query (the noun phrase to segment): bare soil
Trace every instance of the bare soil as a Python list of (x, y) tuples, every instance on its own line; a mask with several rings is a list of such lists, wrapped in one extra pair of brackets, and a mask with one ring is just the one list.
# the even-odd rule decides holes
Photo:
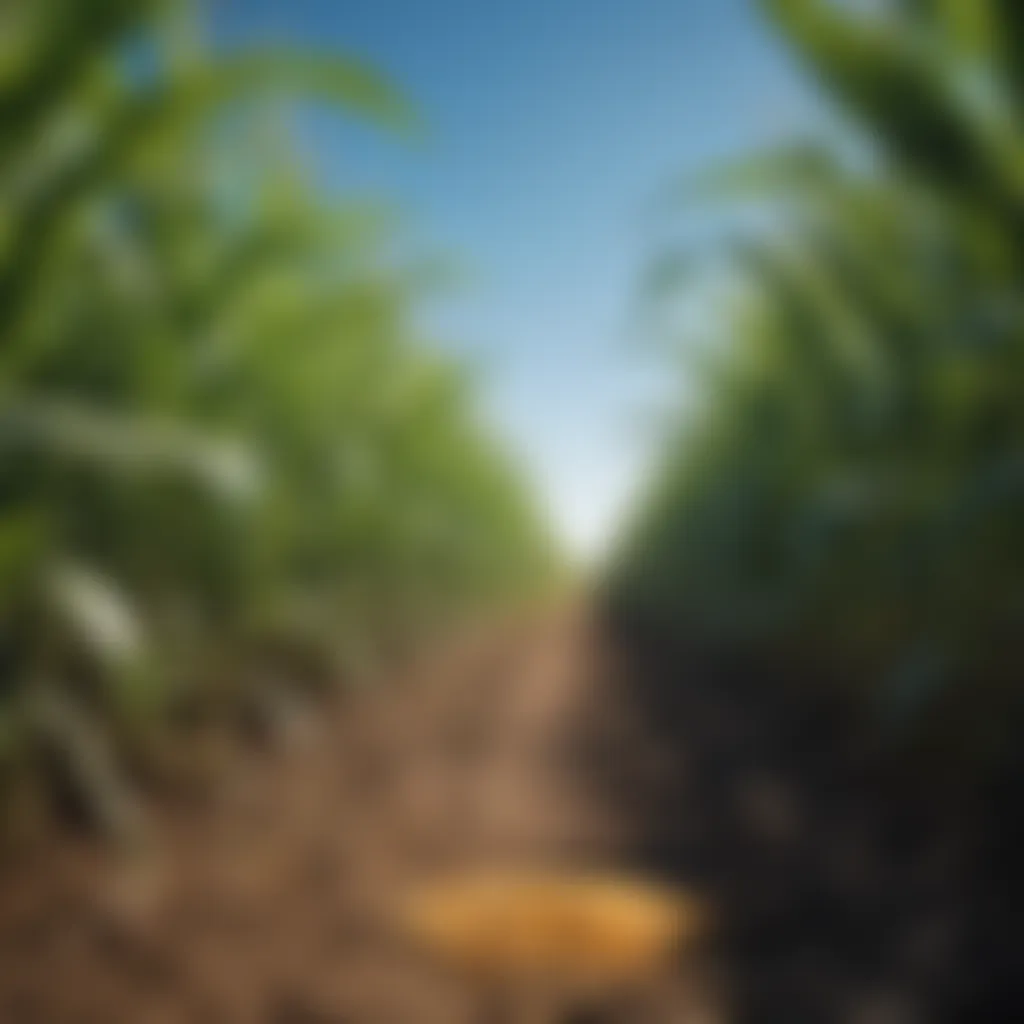
[(480, 868), (598, 869), (647, 874), (705, 895), (717, 910), (720, 928), (705, 957), (651, 979), (643, 992), (585, 1006), (566, 1004), (549, 1019), (567, 1023), (914, 1024), (921, 1021), (1024, 1021), (1016, 911), (1022, 903), (1013, 860), (995, 850), (979, 806), (953, 807), (879, 769), (835, 713), (792, 701), (755, 678), (735, 675), (680, 644), (671, 653), (623, 632), (614, 641), (576, 608), (529, 616), (463, 637), (390, 685), (341, 699), (268, 749), (254, 749), (200, 799), (168, 801), (156, 812), (144, 850), (115, 851), (82, 837), (66, 836), (5, 869), (0, 880), (0, 1022), (18, 1024), (470, 1024), (527, 1019), (530, 999), (503, 1006), (474, 982), (434, 963), (394, 928), (394, 910), (404, 893), (430, 879)]

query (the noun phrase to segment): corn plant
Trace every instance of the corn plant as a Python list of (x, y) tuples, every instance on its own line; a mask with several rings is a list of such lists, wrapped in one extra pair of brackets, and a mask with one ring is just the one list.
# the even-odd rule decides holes
[[(791, 144), (711, 173), (688, 185), (688, 200), (769, 203), (770, 227), (735, 234), (724, 243), (733, 283), (727, 308), (683, 362), (700, 383), (701, 400), (671, 429), (662, 470), (620, 559), (619, 591), (670, 619), (685, 621), (720, 641), (744, 645), (818, 677), (839, 681), (866, 702), (896, 736), (953, 738), (984, 762), (1011, 752), (1020, 703), (1018, 634), (1024, 619), (1024, 402), (1024, 251), (1021, 246), (1024, 205), (1024, 35), (1015, 5), (997, 0), (916, 0), (859, 12), (822, 0), (765, 0), (763, 7), (849, 125), (848, 142)], [(673, 253), (661, 261), (660, 290), (673, 297), (684, 284), (663, 268), (690, 264)]]
[(397, 134), (413, 124), (406, 102), (372, 71), (335, 53), (222, 52), (203, 40), (201, 12), (181, 4), (127, 0), (17, 0), (0, 10), (0, 770), (13, 801), (55, 756), (94, 806), (100, 783), (177, 722), (219, 713), (252, 698), (268, 677), (353, 678), (380, 647), (474, 602), (523, 584), (547, 562), (547, 545), (514, 473), (473, 410), (472, 381), (422, 337), (416, 320), (421, 269), (396, 255), (393, 224), (386, 213), (321, 195), (289, 137), (288, 104), (308, 97)]

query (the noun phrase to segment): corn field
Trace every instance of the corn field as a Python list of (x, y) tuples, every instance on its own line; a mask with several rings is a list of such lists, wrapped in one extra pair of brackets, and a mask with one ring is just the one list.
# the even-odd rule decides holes
[(0, 778), (9, 790), (0, 805), (12, 820), (32, 814), (57, 777), (113, 829), (124, 825), (114, 791), (123, 766), (154, 758), (197, 724), (250, 707), (276, 706), (311, 688), (361, 680), (389, 650), (478, 600), (514, 593), (538, 578), (550, 561), (549, 547), (512, 466), (476, 417), (472, 380), (423, 336), (419, 322), (423, 269), (399, 257), (394, 220), (384, 212), (323, 195), (290, 139), (290, 111), (306, 98), (399, 136), (415, 123), (405, 101), (372, 70), (334, 55), (273, 50), (222, 52), (205, 40), (199, 15), (185, 4), (123, 0), (44, 0), (5, 5), (0, 15), (0, 469)]
[(859, 9), (822, 0), (765, 0), (762, 9), (844, 121), (838, 138), (801, 140), (733, 163), (685, 184), (684, 214), (700, 203), (752, 204), (760, 226), (737, 227), (716, 254), (671, 245), (656, 259), (649, 302), (660, 311), (688, 295), (695, 263), (713, 258), (726, 268), (716, 311), (696, 328), (662, 330), (695, 399), (673, 415), (659, 475), (619, 557), (616, 586), (621, 599), (717, 642), (749, 648), (784, 671), (853, 693), (895, 738), (949, 744), (985, 765), (1012, 752), (1021, 718), (1020, 633), (1024, 620), (1024, 247), (1024, 18), (1011, 0), (906, 0)]

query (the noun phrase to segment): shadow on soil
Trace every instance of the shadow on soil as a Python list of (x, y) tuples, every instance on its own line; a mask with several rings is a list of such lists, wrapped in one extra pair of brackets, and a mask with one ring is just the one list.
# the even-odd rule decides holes
[(955, 801), (888, 766), (859, 739), (850, 715), (803, 695), (797, 700), (755, 668), (732, 665), (684, 641), (658, 642), (635, 624), (617, 623), (605, 631), (613, 636), (613, 677), (634, 734), (629, 743), (645, 756), (605, 756), (600, 770), (616, 804), (635, 824), (634, 865), (707, 892), (721, 910), (720, 948), (731, 1019), (741, 1024), (917, 1024), (921, 1022), (1007, 1022), (1024, 1020), (1024, 947), (1019, 940), (1024, 902), (1020, 867), (1024, 838), (1014, 796), (962, 796)]

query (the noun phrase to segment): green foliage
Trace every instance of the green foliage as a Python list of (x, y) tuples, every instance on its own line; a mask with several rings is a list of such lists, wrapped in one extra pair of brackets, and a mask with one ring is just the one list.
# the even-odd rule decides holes
[(858, 147), (844, 156), (801, 143), (701, 178), (699, 196), (766, 200), (774, 212), (771, 228), (728, 245), (736, 295), (724, 323), (708, 324), (709, 337), (686, 371), (699, 377), (700, 406), (679, 417), (666, 444), (665, 465), (620, 559), (617, 584), (623, 598), (684, 620), (723, 642), (754, 644), (761, 652), (852, 688), (903, 736), (951, 735), (983, 760), (1010, 752), (1019, 723), (1021, 652), (1015, 640), (1024, 621), (1024, 288), (1023, 87), (1019, 13), (1013, 5), (987, 0), (928, 0), (895, 4), (870, 16), (824, 0), (766, 0), (764, 6), (825, 90), (862, 128)]
[(0, 11), (0, 700), (3, 762), (30, 757), (40, 695), (60, 709), (46, 720), (83, 722), (123, 744), (186, 713), (195, 717), (245, 686), (255, 670), (297, 674), (318, 663), (326, 676), (353, 675), (371, 653), (468, 605), (534, 581), (549, 559), (544, 539), (512, 470), (475, 418), (470, 383), (458, 367), (432, 350), (416, 330), (417, 269), (397, 259), (387, 219), (369, 209), (326, 201), (294, 156), (280, 104), (289, 95), (312, 98), (385, 127), (407, 129), (413, 118), (389, 86), (357, 62), (325, 53), (221, 53), (203, 44), (197, 17), (182, 4), (21, 0)]

